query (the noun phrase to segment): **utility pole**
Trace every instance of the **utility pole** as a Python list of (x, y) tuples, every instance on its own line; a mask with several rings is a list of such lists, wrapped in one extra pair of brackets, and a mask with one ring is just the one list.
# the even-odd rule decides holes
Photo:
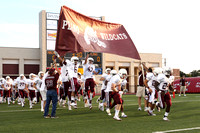
[(164, 65), (166, 68), (166, 58), (164, 58)]

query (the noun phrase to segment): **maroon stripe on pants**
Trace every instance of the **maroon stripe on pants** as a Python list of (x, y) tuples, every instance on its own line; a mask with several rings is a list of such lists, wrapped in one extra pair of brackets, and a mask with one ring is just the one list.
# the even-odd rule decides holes
[(29, 90), (29, 96), (31, 100), (32, 101), (35, 96), (35, 90)]

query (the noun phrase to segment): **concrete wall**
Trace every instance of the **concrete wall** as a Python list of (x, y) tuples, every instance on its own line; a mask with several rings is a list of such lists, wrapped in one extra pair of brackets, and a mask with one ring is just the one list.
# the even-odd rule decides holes
[[(0, 47), (0, 77), (2, 77), (3, 71), (3, 64), (7, 64), (3, 62), (6, 62), (10, 64), (12, 64), (12, 62), (17, 62), (19, 65), (19, 74), (23, 74), (24, 72), (24, 64), (40, 64), (40, 49), (38, 48), (18, 48), (4, 47)], [(13, 76), (15, 76), (14, 74)], [(16, 76), (18, 76), (17, 74)]]

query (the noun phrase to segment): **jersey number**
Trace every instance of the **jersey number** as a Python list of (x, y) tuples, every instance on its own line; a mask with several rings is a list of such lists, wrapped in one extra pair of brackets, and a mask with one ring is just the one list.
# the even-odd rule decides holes
[(53, 80), (47, 80), (46, 83), (47, 83), (47, 87), (53, 87)]

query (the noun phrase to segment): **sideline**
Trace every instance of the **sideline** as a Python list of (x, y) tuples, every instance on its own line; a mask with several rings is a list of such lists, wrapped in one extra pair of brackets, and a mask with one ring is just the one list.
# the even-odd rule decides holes
[(200, 127), (193, 127), (195, 128), (191, 128), (179, 129), (173, 130), (161, 131), (151, 132), (154, 133), (163, 133), (176, 132), (183, 131), (194, 130), (198, 130), (199, 129), (200, 131)]

